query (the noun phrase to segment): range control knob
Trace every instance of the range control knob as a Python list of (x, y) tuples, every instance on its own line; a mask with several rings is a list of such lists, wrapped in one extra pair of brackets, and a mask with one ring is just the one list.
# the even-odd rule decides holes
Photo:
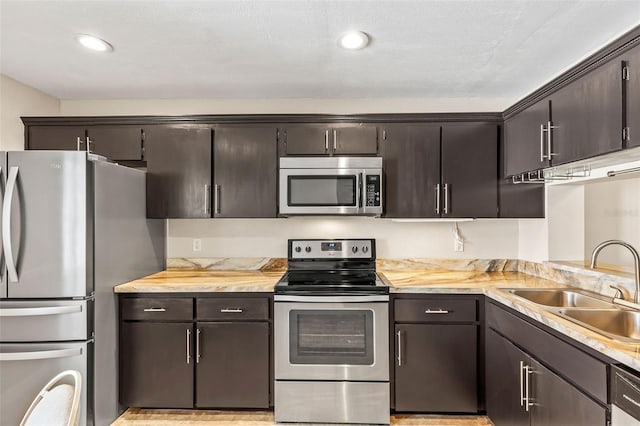
[(294, 248), (295, 252), (299, 253), (301, 252), (301, 248), (302, 247), (298, 246)]
[(311, 252), (311, 248), (310, 246), (306, 246), (305, 249), (305, 250), (307, 253)]
[(354, 254), (358, 252), (358, 248), (357, 246), (353, 246), (351, 250)]
[(362, 248), (362, 252), (366, 254), (369, 250), (368, 246), (363, 246)]

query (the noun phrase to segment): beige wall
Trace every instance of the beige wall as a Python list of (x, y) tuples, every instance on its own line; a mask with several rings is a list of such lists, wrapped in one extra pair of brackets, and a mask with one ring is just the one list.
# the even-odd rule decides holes
[(58, 115), (60, 112), (60, 100), (19, 82), (7, 76), (0, 74), (0, 150), (22, 150), (24, 147), (24, 128), (20, 116), (45, 116)]
[[(388, 219), (360, 218), (290, 218), (286, 219), (257, 219), (169, 220), (168, 231), (168, 257), (287, 257), (287, 238), (376, 238), (379, 258), (398, 258), (411, 257), (472, 259), (477, 258), (518, 258), (518, 222), (514, 220), (482, 220), (458, 223), (459, 230), (465, 240), (464, 252), (454, 252), (453, 224), (449, 222), (434, 222), (414, 223), (394, 222)], [(197, 253), (192, 250), (193, 238), (202, 239), (202, 250)]]
[[(640, 178), (634, 178), (599, 182), (585, 185), (585, 259), (589, 258), (594, 247), (602, 241), (612, 239), (619, 239), (629, 243), (640, 251)], [(604, 249), (599, 256), (600, 262), (623, 266), (627, 270), (632, 270), (633, 258), (629, 251), (621, 247), (612, 246)]]
[(342, 114), (373, 113), (416, 113), (439, 112), (487, 112), (502, 111), (513, 103), (512, 99), (500, 98), (441, 98), (437, 99), (238, 99), (234, 100), (222, 99), (166, 99), (144, 100), (61, 100), (61, 114), (66, 115), (160, 115), (205, 114), (234, 114), (300, 113), (319, 113)]

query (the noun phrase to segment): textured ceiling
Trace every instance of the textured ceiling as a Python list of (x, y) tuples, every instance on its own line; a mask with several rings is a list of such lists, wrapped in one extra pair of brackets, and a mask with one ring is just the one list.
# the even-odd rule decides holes
[[(621, 34), (640, 24), (640, 1), (515, 1), (320, 1), (293, 0), (289, 1), (9, 1), (0, 1), (0, 72), (61, 99), (174, 98), (373, 98), (496, 97), (519, 99)], [(370, 34), (372, 41), (368, 49), (346, 52), (336, 46), (338, 35), (349, 29), (358, 29)], [(72, 39), (73, 33), (91, 33), (108, 40), (116, 51), (102, 55), (84, 50)]]

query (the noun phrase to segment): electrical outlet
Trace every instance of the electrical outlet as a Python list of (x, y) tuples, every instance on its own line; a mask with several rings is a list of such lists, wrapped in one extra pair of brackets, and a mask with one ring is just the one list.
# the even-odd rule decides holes
[(464, 250), (464, 242), (462, 239), (456, 238), (454, 241), (454, 251), (459, 252), (463, 252)]
[(201, 251), (202, 249), (202, 240), (200, 239), (193, 239), (192, 242), (192, 251), (197, 252)]

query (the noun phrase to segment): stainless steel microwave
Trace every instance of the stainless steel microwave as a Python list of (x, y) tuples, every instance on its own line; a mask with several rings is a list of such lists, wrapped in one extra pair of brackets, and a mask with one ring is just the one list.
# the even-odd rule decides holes
[(382, 158), (378, 157), (287, 157), (280, 158), (279, 171), (279, 211), (281, 215), (346, 215), (379, 216), (383, 213), (382, 184)]

